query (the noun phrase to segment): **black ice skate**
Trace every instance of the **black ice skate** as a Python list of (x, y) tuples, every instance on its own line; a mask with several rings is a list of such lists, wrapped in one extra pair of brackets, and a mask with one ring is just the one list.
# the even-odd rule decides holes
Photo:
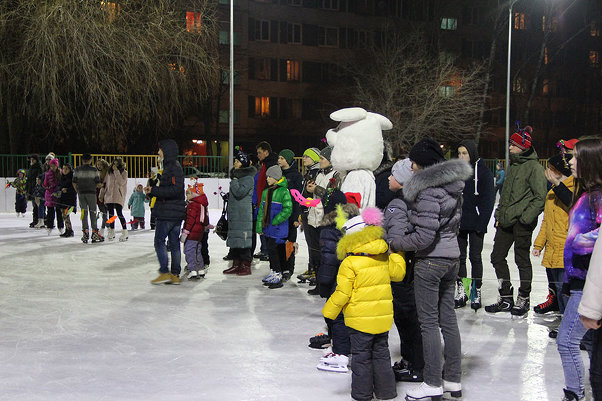
[(315, 336), (310, 338), (310, 342), (309, 347), (315, 349), (327, 349), (331, 342), (331, 338), (326, 334), (322, 333), (319, 333), (319, 334)]
[(83, 233), (81, 239), (82, 242), (87, 244), (89, 239), (89, 231), (87, 230), (83, 230)]
[(514, 306), (513, 295), (507, 296), (499, 296), (497, 303), (491, 305), (485, 306), (485, 311), (489, 313), (510, 312)]
[(514, 306), (511, 311), (512, 316), (523, 316), (527, 314), (529, 310), (530, 305), (529, 296), (525, 297), (520, 295), (517, 298), (516, 304)]

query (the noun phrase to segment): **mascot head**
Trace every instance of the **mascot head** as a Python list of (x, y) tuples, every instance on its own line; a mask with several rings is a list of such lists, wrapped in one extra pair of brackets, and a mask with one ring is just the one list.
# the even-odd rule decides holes
[(338, 171), (348, 171), (360, 169), (366, 169), (372, 171), (377, 169), (383, 157), (383, 151), (384, 147), (382, 134), (382, 130), (390, 130), (393, 126), (390, 120), (381, 115), (367, 111), (361, 108), (346, 108), (334, 112), (329, 116), (332, 120), (340, 122), (337, 128), (328, 130), (326, 137), (328, 144), (333, 147), (331, 161), (334, 168)]

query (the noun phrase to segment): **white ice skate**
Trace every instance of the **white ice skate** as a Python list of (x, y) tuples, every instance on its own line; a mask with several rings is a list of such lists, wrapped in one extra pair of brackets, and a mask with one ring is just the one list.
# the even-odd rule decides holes
[(122, 242), (123, 242), (127, 241), (129, 237), (128, 234), (128, 230), (123, 228), (121, 236), (119, 237), (119, 241)]
[(187, 279), (190, 280), (197, 280), (201, 277), (200, 276), (197, 271), (192, 270), (191, 272), (190, 270), (187, 276)]
[(442, 397), (443, 393), (443, 389), (440, 385), (439, 387), (431, 386), (424, 382), (421, 382), (418, 386), (407, 389), (405, 400), (408, 401), (415, 401), (419, 400), (430, 401), (440, 401)]
[(320, 359), (320, 363), (316, 366), (318, 370), (335, 372), (342, 373), (346, 373), (349, 371), (348, 366), (349, 362), (349, 358), (345, 355), (335, 354), (331, 353)]
[(41, 220), (39, 220), (37, 224), (33, 227), (39, 229), (40, 229), (45, 227), (45, 223)]
[(110, 228), (108, 228), (107, 240), (109, 241), (113, 241), (115, 237), (115, 233), (114, 229)]

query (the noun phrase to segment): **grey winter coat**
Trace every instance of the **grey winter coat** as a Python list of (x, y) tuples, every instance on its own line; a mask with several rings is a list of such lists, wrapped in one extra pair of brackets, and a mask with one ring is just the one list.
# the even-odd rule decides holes
[(472, 176), (472, 167), (463, 160), (453, 159), (426, 168), (415, 172), (412, 177), (404, 186), (403, 193), (409, 207), (409, 221), (414, 229), (406, 235), (398, 238), (395, 246), (404, 251), (416, 251), (416, 258), (436, 257), (447, 258), (458, 258), (460, 254), (457, 239), (461, 216), (462, 196), (464, 181)]
[(407, 204), (403, 197), (402, 189), (393, 195), (396, 197), (384, 208), (384, 214), (383, 227), (386, 231), (385, 235), (385, 239), (389, 245), (392, 252), (398, 252), (403, 250), (400, 239), (406, 236), (408, 232), (412, 232), (413, 228), (409, 221), (409, 213)]
[(253, 225), (252, 198), (254, 190), (254, 177), (257, 171), (255, 167), (251, 166), (233, 170), (232, 174), (233, 178), (230, 183), (229, 198), (227, 207), (228, 223), (228, 236), (226, 241), (226, 245), (231, 248), (237, 248), (246, 249), (252, 247)]

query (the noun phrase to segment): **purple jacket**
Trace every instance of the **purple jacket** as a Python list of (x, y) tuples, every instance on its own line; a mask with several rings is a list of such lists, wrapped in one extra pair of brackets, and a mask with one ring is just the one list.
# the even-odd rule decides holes
[(570, 289), (582, 289), (586, 277), (593, 248), (599, 227), (602, 220), (602, 191), (597, 191), (590, 193), (583, 193), (569, 212), (569, 229), (567, 235), (564, 252), (565, 282), (570, 284)]
[(58, 179), (52, 170), (53, 169), (49, 169), (45, 174), (43, 185), (45, 189), (45, 207), (55, 207), (58, 197), (53, 195), (58, 189), (60, 178), (60, 173), (58, 173), (59, 177)]

